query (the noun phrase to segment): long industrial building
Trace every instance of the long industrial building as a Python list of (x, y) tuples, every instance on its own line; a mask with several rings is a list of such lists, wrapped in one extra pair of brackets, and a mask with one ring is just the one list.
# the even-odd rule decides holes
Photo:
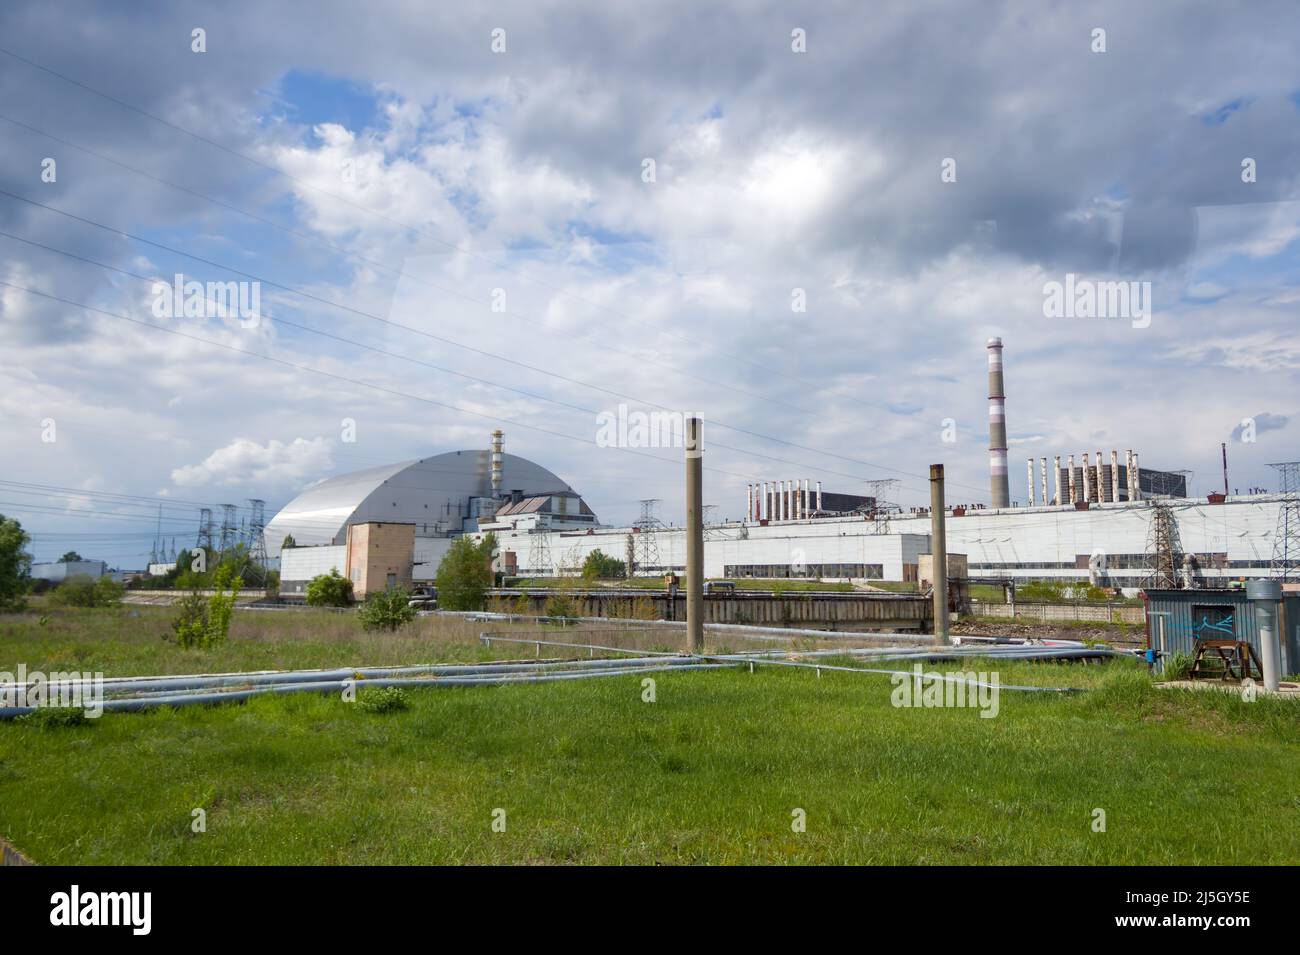
[[(1201, 586), (1241, 578), (1268, 577), (1283, 495), (1253, 495), (1226, 499), (1219, 503), (1174, 499), (1092, 504), (1084, 511), (1072, 505), (977, 509), (949, 508), (946, 523), (948, 553), (966, 555), (970, 577), (1078, 581), (1092, 580), (1106, 586), (1138, 587), (1151, 572), (1152, 523), (1158, 506), (1173, 517), (1175, 561), (1179, 576)], [(930, 515), (920, 512), (883, 521), (865, 515), (727, 523), (706, 528), (705, 574), (710, 577), (803, 578), (904, 581), (916, 579), (920, 554), (930, 553)], [(594, 549), (623, 560), (630, 554), (640, 575), (684, 571), (686, 534), (681, 527), (495, 531), (504, 560), (520, 577), (568, 574)], [(546, 557), (545, 565), (530, 564), (530, 558)], [(652, 564), (639, 555), (658, 555)]]
[[(990, 492), (994, 505), (947, 508), (947, 552), (964, 556), (970, 578), (1085, 581), (1122, 588), (1149, 585), (1208, 587), (1234, 579), (1270, 577), (1280, 516), (1300, 517), (1300, 502), (1283, 494), (1209, 495), (1204, 501), (1187, 498), (1186, 473), (1143, 468), (1137, 451), (1104, 450), (1059, 456), (1027, 459), (1028, 506), (1009, 501), (1007, 418), (1002, 340), (988, 340)], [(628, 528), (603, 526), (575, 489), (543, 466), (503, 452), (503, 433), (495, 431), (488, 450), (462, 450), (336, 477), (309, 488), (277, 515), (267, 528), (268, 549), (274, 554), (288, 535), (295, 543), (281, 554), (282, 593), (300, 592), (311, 577), (334, 568), (352, 577), (359, 593), (387, 584), (432, 579), (453, 537), (496, 535), (498, 569), (510, 578), (575, 575), (593, 550), (624, 561), (640, 577), (685, 571), (685, 529), (644, 518)], [(703, 570), (707, 577), (852, 581), (909, 581), (917, 579), (922, 555), (930, 553), (930, 516), (924, 507), (904, 513), (869, 496), (823, 490), (820, 482), (797, 479), (754, 483), (745, 487), (745, 520), (706, 527)]]

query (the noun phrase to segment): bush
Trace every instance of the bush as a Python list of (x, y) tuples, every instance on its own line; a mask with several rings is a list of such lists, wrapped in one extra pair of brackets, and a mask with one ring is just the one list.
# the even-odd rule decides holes
[(173, 623), (173, 630), (177, 644), (185, 648), (211, 649), (224, 643), (227, 637), (240, 580), (231, 568), (223, 567), (216, 574), (217, 593), (205, 598), (196, 590), (187, 595), (180, 603), (180, 613)]
[(387, 687), (370, 690), (364, 690), (357, 696), (357, 704), (363, 711), (376, 714), (385, 714), (409, 709), (410, 705), (409, 697), (401, 687)]
[(125, 587), (106, 575), (95, 580), (86, 575), (74, 575), (61, 583), (50, 592), (50, 602), (58, 606), (88, 608), (116, 606), (120, 604)]
[(409, 593), (405, 588), (397, 587), (370, 595), (358, 612), (363, 628), (368, 631), (380, 630), (395, 631), (416, 617), (418, 612), (409, 605)]
[(567, 591), (561, 590), (552, 594), (547, 598), (544, 609), (544, 616), (568, 620), (578, 617), (576, 603)]
[(475, 544), (469, 537), (460, 537), (453, 541), (447, 553), (439, 565), (436, 577), (439, 608), (456, 611), (482, 610), (485, 604), (487, 590), (494, 584), (491, 566), (492, 553), (495, 546), (495, 537), (489, 534), (480, 544)]
[(108, 576), (101, 576), (94, 584), (94, 606), (101, 607), (120, 606), (125, 590), (125, 586)]
[(353, 585), (350, 579), (339, 574), (337, 569), (332, 569), (329, 573), (316, 576), (308, 584), (306, 593), (307, 604), (311, 606), (346, 607), (351, 605)]

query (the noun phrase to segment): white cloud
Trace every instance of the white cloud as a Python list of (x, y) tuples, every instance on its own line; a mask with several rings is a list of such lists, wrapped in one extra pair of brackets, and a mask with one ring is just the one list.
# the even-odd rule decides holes
[(296, 487), (316, 477), (332, 466), (331, 444), (327, 439), (318, 437), (311, 439), (297, 438), (287, 444), (273, 439), (262, 445), (248, 439), (239, 439), (213, 452), (200, 463), (176, 468), (170, 474), (175, 485), (188, 487), (257, 485), (277, 488)]

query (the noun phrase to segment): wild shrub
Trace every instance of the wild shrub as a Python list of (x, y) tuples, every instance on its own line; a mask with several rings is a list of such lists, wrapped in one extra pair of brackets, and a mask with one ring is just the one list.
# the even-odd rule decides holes
[(358, 612), (363, 629), (370, 631), (395, 631), (417, 617), (417, 611), (409, 605), (409, 593), (404, 587), (395, 587), (369, 596)]

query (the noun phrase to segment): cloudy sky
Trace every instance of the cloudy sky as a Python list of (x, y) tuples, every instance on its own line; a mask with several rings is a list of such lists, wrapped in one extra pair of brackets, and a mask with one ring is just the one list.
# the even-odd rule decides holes
[[(747, 480), (806, 478), (845, 492), (894, 477), (897, 504), (922, 503), (927, 464), (945, 462), (953, 502), (987, 501), (986, 338), (1005, 339), (1013, 499), (1025, 500), (1024, 457), (1135, 447), (1145, 466), (1191, 470), (1196, 495), (1220, 486), (1220, 442), (1228, 442), (1232, 487), (1277, 486), (1268, 462), (1300, 459), (1300, 8), (1293, 3), (820, 3), (802, 12), (778, 3), (528, 3), (106, 4), (11, 2), (0, 8), (0, 505), (33, 533), (38, 560), (73, 549), (127, 568), (146, 563), (161, 508), (165, 537), (192, 542), (200, 507), (264, 498), (270, 515), (306, 485), (333, 474), (449, 450), (486, 447), (493, 427), (505, 430), (507, 449), (546, 465), (579, 489), (606, 523), (630, 521), (641, 498), (662, 498), (664, 519), (682, 522), (681, 451), (598, 446), (598, 412), (695, 410), (706, 418), (706, 499), (722, 518), (741, 516)], [(1150, 281), (1150, 319), (1045, 315), (1045, 284)], [(159, 315), (155, 281), (260, 282), (260, 317)]]

